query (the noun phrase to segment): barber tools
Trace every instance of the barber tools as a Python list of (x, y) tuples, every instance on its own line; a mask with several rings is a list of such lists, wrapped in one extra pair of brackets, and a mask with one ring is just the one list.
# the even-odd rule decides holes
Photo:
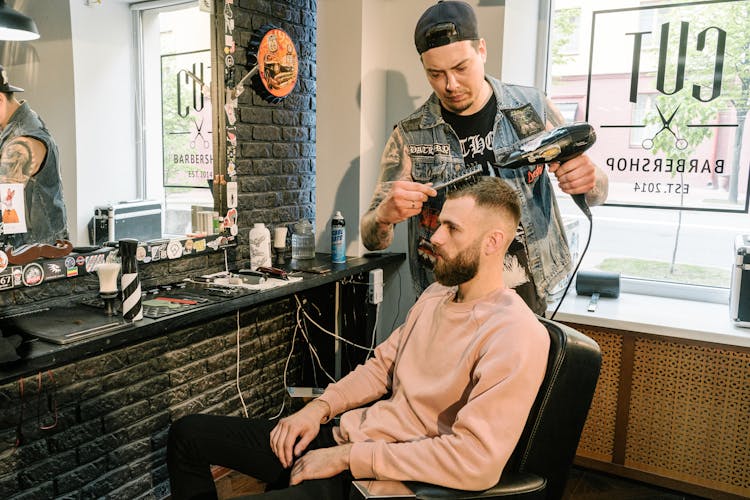
[(472, 167), (467, 167), (460, 169), (455, 172), (447, 174), (443, 181), (436, 183), (431, 186), (438, 191), (442, 189), (458, 189), (463, 186), (476, 182), (481, 176), (483, 171), (481, 165), (476, 165)]
[(576, 280), (576, 293), (579, 295), (592, 296), (588, 308), (588, 312), (595, 312), (600, 297), (605, 297), (618, 298), (620, 291), (620, 274), (608, 272), (582, 270), (577, 273)]
[(104, 302), (106, 316), (114, 316), (114, 303), (118, 293), (117, 282), (117, 278), (121, 268), (121, 263), (100, 263), (95, 269), (99, 279), (99, 294)]
[[(562, 163), (580, 155), (590, 148), (596, 142), (596, 135), (592, 126), (584, 121), (558, 127), (527, 142), (522, 143), (520, 147), (508, 155), (500, 167), (514, 169), (541, 163), (556, 162)], [(591, 219), (591, 214), (583, 194), (572, 195), (574, 201), (588, 218)]]
[(285, 226), (274, 227), (274, 232), (273, 247), (275, 254), (275, 259), (274, 264), (278, 266), (285, 264), (285, 260), (284, 256), (286, 245), (286, 239), (288, 228)]

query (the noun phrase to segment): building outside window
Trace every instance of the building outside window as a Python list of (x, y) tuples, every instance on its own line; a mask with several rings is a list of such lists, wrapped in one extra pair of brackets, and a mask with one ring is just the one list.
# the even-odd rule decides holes
[[(750, 105), (750, 35), (746, 23), (750, 16), (750, 1), (672, 2), (665, 4), (627, 0), (552, 0), (546, 90), (551, 99), (566, 109), (578, 102), (584, 119), (594, 126), (599, 140), (588, 154), (610, 176), (610, 195), (606, 205), (595, 209), (591, 245), (580, 268), (619, 272), (625, 278), (623, 288), (634, 287), (648, 294), (690, 297), (702, 300), (726, 301), (733, 262), (735, 237), (750, 232), (748, 209), (748, 171), (750, 167), (750, 128), (746, 114)], [(559, 193), (564, 216), (579, 218), (577, 239), (585, 239), (587, 223), (567, 196)], [(585, 50), (572, 54), (570, 36), (575, 33)]]

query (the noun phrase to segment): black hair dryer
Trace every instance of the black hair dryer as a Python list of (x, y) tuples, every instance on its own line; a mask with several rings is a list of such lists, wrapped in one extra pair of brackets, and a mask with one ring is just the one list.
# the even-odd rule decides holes
[[(562, 163), (580, 155), (591, 147), (596, 142), (596, 134), (592, 126), (586, 122), (579, 122), (557, 127), (531, 140), (521, 143), (518, 149), (511, 152), (499, 166), (503, 168), (517, 169), (521, 167), (535, 165), (541, 163), (558, 162)], [(588, 218), (592, 218), (583, 194), (571, 195), (574, 201)]]

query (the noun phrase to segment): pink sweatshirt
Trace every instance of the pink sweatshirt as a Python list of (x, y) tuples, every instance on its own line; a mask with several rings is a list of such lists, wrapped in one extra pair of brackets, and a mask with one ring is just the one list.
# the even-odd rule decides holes
[[(330, 404), (332, 416), (344, 412), (334, 434), (339, 444), (354, 443), (349, 456), (352, 477), (420, 481), (459, 489), (478, 490), (489, 488), (497, 482), (520, 436), (546, 370), (549, 342), (547, 331), (518, 295), (511, 289), (501, 289), (473, 302), (453, 303), (456, 288), (433, 284), (424, 292), (408, 314), (405, 323), (375, 350), (375, 356), (336, 383), (329, 385), (320, 399)], [(390, 390), (393, 396), (365, 408), (358, 407), (381, 397)]]

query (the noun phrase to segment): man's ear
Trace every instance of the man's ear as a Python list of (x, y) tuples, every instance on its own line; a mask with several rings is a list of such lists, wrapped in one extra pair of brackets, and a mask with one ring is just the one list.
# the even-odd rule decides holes
[(486, 254), (490, 255), (498, 253), (504, 253), (507, 241), (507, 236), (504, 230), (500, 228), (495, 228), (489, 232), (486, 242), (485, 249)]

